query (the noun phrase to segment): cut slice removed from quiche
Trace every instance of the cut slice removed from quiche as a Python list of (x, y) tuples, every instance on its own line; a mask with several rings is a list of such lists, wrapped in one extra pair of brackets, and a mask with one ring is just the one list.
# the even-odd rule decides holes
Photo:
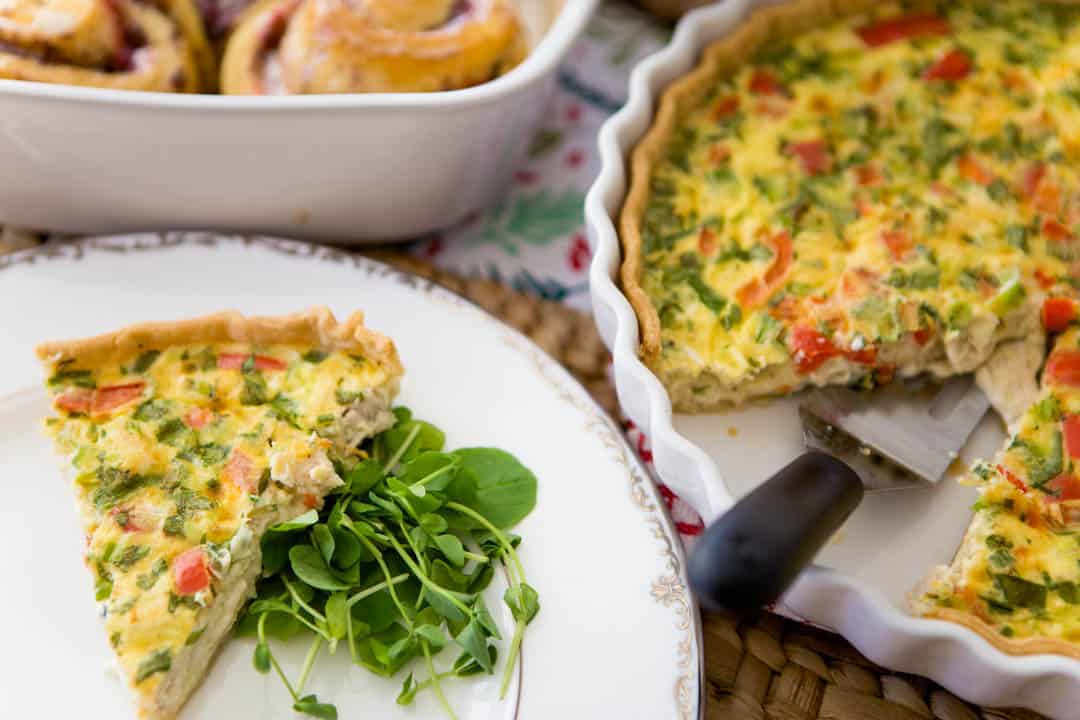
[(1041, 393), (1013, 427), (1013, 434), (993, 462), (978, 461), (965, 481), (980, 490), (971, 523), (951, 564), (936, 569), (914, 600), (915, 611), (922, 615), (949, 620), (969, 627), (1000, 648), (1013, 654), (1054, 653), (1080, 658), (1080, 328), (1073, 327), (1058, 337), (1043, 369)]
[(341, 475), (358, 461), (358, 442), (394, 424), (390, 406), (403, 371), (392, 341), (365, 328), (359, 312), (340, 324), (325, 307), (280, 317), (247, 318), (231, 311), (182, 322), (144, 324), (85, 340), (47, 343), (36, 349), (46, 371), (55, 414), (45, 424), (59, 451), (69, 458), (86, 543), (85, 556), (117, 667), (134, 692), (140, 716), (156, 720), (174, 717), (202, 678), (261, 571), (260, 537), (268, 527), (322, 506), (324, 496), (343, 483)]

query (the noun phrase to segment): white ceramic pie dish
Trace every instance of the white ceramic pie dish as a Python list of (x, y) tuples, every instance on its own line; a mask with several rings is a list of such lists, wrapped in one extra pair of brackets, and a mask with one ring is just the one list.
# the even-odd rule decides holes
[(0, 221), (20, 227), (78, 233), (118, 232), (148, 229), (211, 228), (330, 238), (345, 243), (409, 238), (453, 223), (473, 211), (489, 206), (503, 189), (550, 96), (558, 64), (580, 34), (599, 0), (515, 0), (534, 40), (532, 53), (518, 68), (488, 83), (460, 91), (422, 94), (370, 94), (276, 97), (234, 97), (133, 92), (0, 80)]
[[(989, 706), (1024, 706), (1058, 718), (1075, 718), (1080, 701), (1080, 662), (1056, 656), (1008, 656), (965, 628), (945, 622), (912, 617), (905, 610), (905, 597), (935, 564), (949, 562), (969, 518), (974, 492), (947, 478), (935, 487), (869, 497), (780, 602), (779, 610), (840, 632), (870, 659), (892, 669), (928, 676), (967, 700)], [(651, 125), (653, 106), (665, 87), (692, 68), (704, 46), (737, 28), (758, 5), (775, 4), (758, 0), (731, 0), (692, 12), (681, 21), (669, 46), (643, 61), (631, 74), (629, 100), (600, 132), (601, 172), (586, 198), (586, 222), (593, 253), (590, 277), (594, 313), (602, 336), (613, 354), (615, 383), (622, 408), (651, 440), (654, 462), (665, 483), (697, 509), (707, 523), (722, 514), (734, 501), (797, 455), (803, 447), (794, 401), (777, 401), (723, 414), (689, 416), (673, 414), (667, 391), (638, 357), (639, 336), (636, 315), (616, 283), (622, 256), (615, 226), (626, 190), (629, 153)], [(965, 460), (991, 455), (1004, 439), (996, 419), (986, 418), (963, 452)]]

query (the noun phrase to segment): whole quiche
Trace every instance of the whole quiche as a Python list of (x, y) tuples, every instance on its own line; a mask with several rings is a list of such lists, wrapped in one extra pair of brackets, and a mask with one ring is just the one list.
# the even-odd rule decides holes
[[(631, 185), (621, 216), (622, 284), (639, 317), (644, 360), (666, 385), (678, 410), (716, 410), (754, 397), (785, 394), (810, 385), (853, 384), (869, 388), (898, 376), (976, 372), (1013, 433), (994, 460), (976, 462), (965, 480), (980, 492), (971, 523), (952, 562), (934, 570), (911, 599), (914, 613), (966, 625), (1009, 654), (1054, 653), (1080, 658), (1080, 343), (1076, 299), (1080, 273), (1080, 6), (1031, 0), (970, 0), (934, 3), (804, 0), (759, 11), (743, 28), (708, 48), (699, 67), (665, 93), (653, 127), (634, 152)], [(1048, 358), (1046, 332), (1054, 335)]]
[(744, 28), (708, 48), (699, 67), (665, 93), (654, 126), (634, 152), (631, 189), (622, 212), (620, 233), (625, 252), (621, 281), (641, 321), (643, 358), (664, 382), (679, 410), (699, 411), (812, 385), (874, 383), (924, 372), (947, 376), (981, 366), (1001, 343), (1037, 334), (1044, 300), (1073, 294), (1080, 248), (1077, 152), (1080, 147), (1080, 16), (1074, 6), (1026, 0), (927, 3), (832, 2), (805, 0), (760, 12)]

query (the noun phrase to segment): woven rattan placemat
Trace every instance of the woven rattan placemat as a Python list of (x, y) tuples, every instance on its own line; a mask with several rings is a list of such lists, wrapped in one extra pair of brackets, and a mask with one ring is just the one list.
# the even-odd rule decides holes
[[(704, 648), (706, 679), (706, 720), (980, 720), (1039, 720), (1042, 716), (1028, 711), (979, 708), (962, 701), (929, 680), (913, 675), (893, 673), (873, 664), (839, 636), (764, 612), (748, 619), (710, 613), (704, 616)], [(428, 278), (468, 298), (530, 337), (571, 371), (610, 413), (616, 410), (616, 397), (607, 374), (609, 356), (589, 316), (566, 307), (517, 292), (491, 280), (464, 278), (393, 250), (374, 250), (365, 254)], [(37, 236), (5, 230), (0, 233), (0, 254), (31, 247), (41, 242)]]

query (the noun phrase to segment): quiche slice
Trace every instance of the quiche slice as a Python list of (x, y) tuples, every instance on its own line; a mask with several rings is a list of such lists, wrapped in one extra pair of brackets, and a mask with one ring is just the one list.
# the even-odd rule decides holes
[(229, 312), (181, 322), (144, 324), (86, 340), (46, 343), (36, 350), (49, 376), (47, 384), (56, 414), (45, 422), (59, 452), (69, 457), (86, 545), (85, 560), (93, 575), (95, 594), (119, 670), (135, 694), (141, 718), (172, 719), (200, 681), (245, 600), (250, 596), (261, 567), (259, 536), (270, 526), (322, 506), (324, 496), (343, 483), (341, 474), (357, 462), (358, 442), (394, 424), (390, 406), (403, 371), (391, 340), (365, 328), (359, 312), (340, 324), (325, 307), (280, 317), (250, 318)]
[(1080, 329), (1074, 327), (1058, 337), (1043, 372), (1041, 394), (1020, 419), (1013, 435), (994, 462), (977, 462), (966, 481), (978, 487), (979, 495), (972, 520), (952, 564), (936, 569), (914, 600), (914, 610), (921, 615), (949, 620), (969, 627), (1009, 653), (1055, 653), (1080, 658)]
[(652, 128), (634, 150), (629, 191), (619, 221), (623, 249), (622, 286), (638, 315), (644, 360), (665, 384), (678, 411), (703, 411), (811, 385), (880, 383), (894, 376), (929, 372), (942, 376), (971, 371), (983, 364), (1000, 344), (1039, 333), (1039, 311), (1046, 296), (1075, 294), (1080, 261), (1080, 54), (1080, 6), (1039, 0), (959, 0), (955, 2), (878, 2), (871, 0), (797, 0), (757, 10), (743, 27), (707, 48), (698, 67), (664, 93)]

